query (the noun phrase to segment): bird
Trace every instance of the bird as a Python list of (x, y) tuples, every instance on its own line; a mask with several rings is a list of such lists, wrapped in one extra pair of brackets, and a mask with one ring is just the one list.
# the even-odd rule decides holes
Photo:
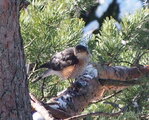
[(68, 48), (60, 52), (58, 52), (54, 55), (51, 57), (50, 61), (47, 62), (38, 67), (37, 69), (46, 68), (48, 69), (42, 74), (38, 77), (36, 79), (32, 80), (33, 83), (45, 78), (51, 75), (55, 75), (59, 76), (63, 80), (67, 79), (71, 79), (76, 78), (83, 73), (90, 60), (90, 55), (89, 51), (87, 47), (82, 45), (76, 45), (78, 46)]

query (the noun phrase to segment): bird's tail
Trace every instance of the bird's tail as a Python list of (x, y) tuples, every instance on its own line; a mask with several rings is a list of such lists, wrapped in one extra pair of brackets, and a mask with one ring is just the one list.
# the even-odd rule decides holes
[(34, 83), (49, 76), (52, 75), (51, 70), (49, 69), (47, 70), (41, 75), (33, 80), (32, 79), (32, 83)]
[(37, 69), (43, 68), (47, 68), (50, 69), (51, 67), (51, 66), (49, 62), (45, 63), (38, 67)]

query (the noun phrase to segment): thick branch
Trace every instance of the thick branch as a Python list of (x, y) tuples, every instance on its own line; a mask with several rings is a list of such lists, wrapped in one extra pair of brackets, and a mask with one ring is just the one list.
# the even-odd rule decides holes
[(30, 93), (31, 100), (31, 104), (32, 108), (43, 116), (45, 120), (51, 120), (51, 119), (53, 115), (56, 119), (58, 117), (59, 119), (59, 114), (61, 118), (66, 118), (71, 116), (69, 115), (63, 111), (58, 109), (55, 109), (49, 106), (51, 105), (48, 104), (44, 104), (46, 103), (41, 102), (38, 100)]
[[(103, 84), (105, 87), (105, 89), (110, 90), (120, 90), (128, 87), (129, 86), (136, 84), (140, 84), (141, 83), (140, 80), (136, 80), (146, 75), (149, 75), (149, 66), (145, 66), (135, 67), (130, 68), (121, 66), (109, 66), (97, 64), (94, 64), (94, 65), (98, 70), (99, 73), (98, 78), (101, 79), (108, 79), (106, 80), (100, 80), (102, 81), (101, 84)], [(117, 81), (117, 82), (115, 81), (116, 79)]]
[[(61, 118), (61, 119), (65, 118), (69, 118), (70, 116), (74, 116), (80, 114), (84, 109), (86, 107), (93, 101), (100, 100), (104, 94), (108, 90), (112, 88), (112, 90), (116, 89), (116, 90), (125, 88), (129, 86), (135, 85), (140, 83), (139, 80), (132, 80), (140, 77), (142, 77), (141, 76), (149, 74), (149, 66), (142, 67), (138, 68), (116, 67), (105, 66), (97, 65), (88, 65), (83, 75), (79, 76), (71, 86), (66, 90), (55, 98), (51, 99), (51, 101), (47, 105), (46, 109), (48, 109), (51, 114), (56, 118)], [(61, 111), (58, 115), (56, 112), (56, 111)], [(55, 110), (56, 115), (55, 113), (50, 111)], [(65, 114), (68, 113), (70, 114)]]
[(45, 120), (51, 120), (51, 116), (48, 111), (49, 110), (45, 109), (45, 107), (41, 104), (43, 103), (41, 103), (31, 94), (30, 93), (31, 101), (31, 106), (45, 118)]
[(124, 67), (120, 66), (113, 66), (99, 65), (95, 64), (94, 66), (98, 69), (99, 73), (99, 74), (98, 78), (105, 79), (121, 80), (129, 80), (141, 77), (147, 74), (149, 74), (149, 66), (131, 67), (133, 68)]

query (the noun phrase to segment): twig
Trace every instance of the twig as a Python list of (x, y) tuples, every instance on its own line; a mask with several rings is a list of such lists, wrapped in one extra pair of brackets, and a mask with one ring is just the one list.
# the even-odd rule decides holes
[(116, 60), (112, 62), (121, 63), (126, 63), (132, 66), (132, 63), (128, 61), (120, 60)]
[(140, 81), (138, 80), (131, 80), (125, 81), (127, 80), (123, 81), (125, 80), (121, 81), (123, 80), (119, 80), (105, 79), (99, 79), (99, 81), (103, 86), (106, 85), (120, 86), (127, 86), (136, 85), (140, 85)]
[(102, 98), (102, 99), (95, 101), (91, 102), (91, 104), (97, 103), (103, 101), (104, 101), (113, 97), (122, 92), (124, 90), (120, 90), (112, 94)]
[(149, 52), (145, 51), (141, 53), (140, 50), (137, 54), (136, 52), (136, 57), (133, 63), (132, 64), (133, 66), (137, 66), (137, 68), (140, 64), (139, 63), (141, 59), (143, 56), (144, 55)]
[(100, 115), (110, 117), (114, 117), (119, 115), (125, 111), (126, 111), (127, 107), (127, 106), (123, 108), (118, 112), (114, 113), (98, 112), (90, 113), (86, 114), (78, 115), (65, 119), (66, 120), (73, 120), (80, 119), (91, 116), (99, 116)]
[(45, 99), (44, 91), (45, 83), (45, 79), (43, 79), (41, 87), (41, 94), (42, 94), (40, 99)]
[(36, 70), (36, 68), (37, 64), (35, 64), (30, 74), (29, 73), (28, 79), (30, 79), (33, 74), (39, 70)]
[(29, 42), (25, 47), (24, 45), (24, 49), (25, 49), (31, 45), (35, 39), (33, 39), (33, 40)]
[(117, 108), (121, 110), (121, 109), (123, 109), (118, 106), (120, 105), (113, 102), (104, 102), (104, 104), (108, 104), (112, 106), (113, 108)]

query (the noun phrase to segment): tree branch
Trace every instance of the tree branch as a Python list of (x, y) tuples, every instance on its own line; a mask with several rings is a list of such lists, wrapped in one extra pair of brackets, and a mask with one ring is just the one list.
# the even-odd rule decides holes
[(45, 118), (45, 120), (51, 120), (51, 116), (48, 111), (42, 104), (43, 103), (39, 102), (30, 92), (31, 102), (31, 106)]
[(123, 86), (127, 86), (138, 85), (142, 83), (138, 80), (134, 80), (124, 81), (120, 80), (122, 81), (118, 80), (106, 79), (99, 79), (99, 83), (100, 81), (101, 85), (106, 86), (110, 86), (108, 85), (112, 86), (110, 85), (115, 86), (120, 86), (118, 87)]
[(94, 104), (99, 102), (104, 101), (113, 97), (122, 92), (124, 91), (122, 90), (120, 90), (114, 93), (104, 97), (96, 101), (92, 101), (91, 104)]
[(51, 120), (51, 118), (55, 117), (53, 118), (57, 118), (58, 117), (59, 119), (59, 114), (61, 118), (66, 118), (70, 117), (70, 115), (61, 110), (52, 108), (51, 106), (50, 108), (50, 104), (47, 104), (43, 102), (41, 102), (38, 100), (30, 93), (31, 103), (32, 108), (36, 111), (38, 112), (43, 116), (45, 120)]
[(102, 116), (100, 115), (110, 117), (114, 117), (119, 115), (125, 111), (126, 111), (127, 106), (123, 108), (118, 112), (114, 113), (98, 112), (90, 113), (86, 114), (78, 115), (65, 119), (66, 120), (73, 120), (80, 119), (91, 116)]
[[(140, 79), (136, 80), (136, 79), (149, 74), (149, 66), (144, 66), (139, 68), (135, 67), (134, 68), (120, 67), (116, 66), (116, 67), (109, 66), (93, 65), (91, 64), (86, 67), (84, 74), (75, 79), (75, 82), (66, 90), (56, 97), (51, 99), (48, 103), (49, 104), (44, 104), (44, 107), (51, 113), (54, 118), (60, 119), (69, 118), (70, 116), (74, 116), (80, 114), (84, 109), (86, 107), (93, 101), (99, 100), (102, 99), (103, 95), (110, 89), (111, 90), (117, 90), (126, 88), (133, 85), (140, 84)], [(97, 113), (92, 113), (89, 115), (97, 115), (101, 114), (109, 116), (112, 115), (119, 114), (119, 112), (114, 114), (108, 113), (99, 112)], [(85, 114), (84, 117), (86, 116)]]
[(137, 79), (147, 74), (148, 76), (149, 72), (149, 66), (144, 66), (134, 67), (130, 68), (121, 66), (111, 66), (96, 64), (93, 65), (97, 68), (97, 69), (99, 73), (98, 78), (101, 79), (106, 79), (121, 80), (125, 80), (129, 81), (127, 80)]

